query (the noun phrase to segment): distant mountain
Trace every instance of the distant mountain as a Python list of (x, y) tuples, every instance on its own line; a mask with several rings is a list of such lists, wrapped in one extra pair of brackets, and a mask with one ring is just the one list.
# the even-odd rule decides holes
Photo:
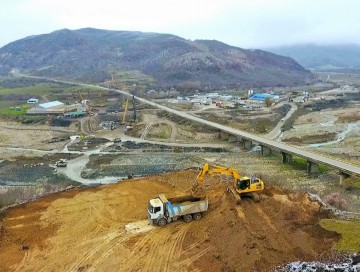
[(260, 50), (246, 50), (228, 45), (214, 40), (199, 40), (191, 41), (172, 35), (166, 34), (103, 30), (88, 28), (76, 30), (63, 29), (47, 34), (32, 36), (10, 43), (0, 49), (0, 74), (5, 74), (15, 68), (33, 75), (62, 78), (98, 83), (111, 80), (111, 73), (117, 74), (123, 71), (150, 78), (158, 85), (175, 85), (190, 81), (197, 82), (208, 85), (220, 85), (239, 84), (243, 86), (271, 86), (297, 84), (302, 84), (313, 75), (306, 70), (291, 58), (280, 56)]
[(317, 45), (310, 44), (306, 45), (302, 45), (288, 46), (273, 48), (265, 49), (271, 52), (285, 56), (291, 57), (298, 62), (303, 66), (307, 68), (324, 69), (349, 68), (360, 68), (360, 45), (333, 45), (323, 46)]

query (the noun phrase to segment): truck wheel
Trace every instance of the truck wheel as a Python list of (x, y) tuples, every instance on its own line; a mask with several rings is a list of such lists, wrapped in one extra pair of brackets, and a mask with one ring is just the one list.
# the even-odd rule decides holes
[(191, 214), (186, 214), (188, 215), (184, 215), (183, 218), (186, 223), (188, 223), (192, 221), (192, 219), (193, 219)]
[(200, 213), (196, 213), (193, 215), (193, 219), (196, 220), (200, 220), (202, 218), (202, 214)]
[(164, 227), (167, 223), (166, 219), (162, 218), (160, 220), (159, 218), (158, 224), (160, 227)]

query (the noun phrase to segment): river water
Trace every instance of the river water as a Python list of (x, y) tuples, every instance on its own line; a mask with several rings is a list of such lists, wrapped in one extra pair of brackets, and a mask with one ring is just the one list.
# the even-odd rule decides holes
[[(349, 133), (356, 129), (360, 128), (360, 122), (355, 122), (357, 123), (349, 123), (344, 131), (341, 132), (337, 134), (337, 136), (335, 140), (321, 143), (311, 144), (310, 143), (309, 147), (315, 148), (327, 146), (335, 144), (340, 142), (344, 140)], [(329, 126), (334, 124), (329, 124), (332, 122), (328, 122), (323, 124), (325, 126)]]

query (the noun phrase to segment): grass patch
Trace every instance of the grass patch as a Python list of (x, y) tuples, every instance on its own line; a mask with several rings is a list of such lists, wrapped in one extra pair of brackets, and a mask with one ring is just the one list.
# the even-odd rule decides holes
[[(24, 104), (17, 107), (13, 107), (13, 109), (9, 108), (11, 107), (0, 109), (0, 114), (7, 115), (23, 115), (27, 113), (27, 110), (31, 108), (29, 105), (25, 104)], [(17, 108), (20, 108), (20, 110), (15, 109)]]
[[(293, 167), (298, 170), (307, 170), (307, 166), (308, 162), (306, 158), (299, 157), (293, 156), (293, 159), (291, 163), (289, 164)], [(319, 164), (318, 169), (319, 173), (323, 174), (328, 172), (331, 169), (327, 165)]]
[(60, 94), (76, 94), (76, 96), (79, 96), (79, 90), (85, 95), (90, 93), (94, 93), (99, 92), (105, 93), (104, 89), (94, 86), (74, 86), (64, 85), (52, 83), (41, 83), (30, 86), (14, 88), (0, 88), (0, 95), (5, 95), (3, 96), (10, 95), (32, 95), (36, 97), (42, 96), (44, 95), (48, 95), (48, 99), (55, 99), (57, 98), (51, 95)]
[(52, 84), (48, 84), (42, 83), (41, 84), (37, 84), (33, 86), (22, 87), (18, 88), (1, 88), (0, 90), (0, 94), (26, 94), (41, 95), (51, 93), (51, 89), (57, 88), (61, 87), (60, 86)]
[(159, 125), (154, 125), (152, 129), (151, 128), (148, 134), (149, 137), (152, 138), (166, 139), (170, 138), (172, 129), (169, 125), (165, 124), (157, 124)]
[(319, 172), (322, 174), (329, 172), (331, 169), (329, 166), (321, 164), (319, 164)]
[(350, 221), (339, 220), (331, 219), (322, 219), (319, 224), (325, 229), (330, 231), (334, 231), (338, 233), (342, 236), (339, 242), (336, 243), (335, 248), (342, 251), (351, 252), (356, 252), (360, 251), (360, 220), (358, 219)]
[(307, 159), (299, 157), (296, 157), (294, 156), (291, 163), (290, 164), (295, 168), (299, 170), (306, 170), (307, 168)]
[(360, 190), (360, 180), (354, 183), (354, 187), (359, 188)]

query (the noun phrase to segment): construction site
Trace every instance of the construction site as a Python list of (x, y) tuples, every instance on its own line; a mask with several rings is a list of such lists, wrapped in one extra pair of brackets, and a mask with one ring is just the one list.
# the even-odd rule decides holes
[[(135, 100), (133, 96), (122, 96), (110, 90), (99, 94), (95, 92), (58, 93), (50, 99), (72, 104), (77, 100), (84, 109), (85, 115), (45, 117), (45, 123), (24, 123), (11, 119), (1, 120), (0, 197), (3, 208), (0, 214), (0, 271), (283, 271), (360, 271), (356, 254), (360, 249), (359, 237), (360, 189), (357, 176), (349, 177), (341, 187), (336, 169), (320, 165), (317, 173), (306, 173), (306, 161), (295, 157), (292, 163), (282, 164), (280, 153), (262, 155), (257, 145), (247, 148), (231, 140), (219, 130), (182, 118), (164, 110), (155, 108)], [(287, 143), (303, 149), (359, 164), (357, 136), (360, 129), (357, 111), (359, 91), (355, 88), (315, 92), (307, 101), (302, 93), (293, 97), (283, 97), (272, 106), (223, 108), (214, 103), (199, 104), (173, 103), (168, 99), (156, 99), (156, 103), (187, 112), (191, 115), (246, 131), (274, 141)], [(339, 99), (343, 99), (341, 108), (336, 105)]]

